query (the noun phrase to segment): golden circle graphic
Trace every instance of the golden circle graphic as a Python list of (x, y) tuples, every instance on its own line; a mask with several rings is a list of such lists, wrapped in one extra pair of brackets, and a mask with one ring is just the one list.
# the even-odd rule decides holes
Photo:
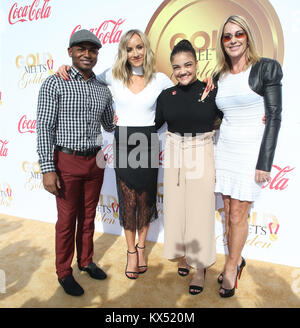
[(242, 15), (248, 21), (254, 32), (258, 51), (261, 56), (277, 59), (282, 65), (284, 54), (284, 42), (283, 33), (279, 19), (274, 9), (268, 0), (169, 0), (165, 0), (156, 11), (149, 22), (145, 32), (149, 38), (156, 57), (157, 70), (171, 76), (172, 71), (169, 59), (172, 48), (179, 41), (184, 38), (189, 40), (195, 48), (199, 62), (198, 78), (202, 80), (211, 74), (215, 66), (216, 58), (215, 50), (217, 41), (217, 36), (219, 28), (226, 18), (234, 14)]

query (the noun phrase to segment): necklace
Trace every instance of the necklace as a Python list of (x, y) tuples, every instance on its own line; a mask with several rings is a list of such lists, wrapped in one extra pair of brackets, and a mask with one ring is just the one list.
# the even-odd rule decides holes
[(143, 76), (144, 74), (144, 70), (142, 64), (141, 66), (135, 67), (136, 66), (131, 66), (132, 70), (132, 74), (134, 75)]

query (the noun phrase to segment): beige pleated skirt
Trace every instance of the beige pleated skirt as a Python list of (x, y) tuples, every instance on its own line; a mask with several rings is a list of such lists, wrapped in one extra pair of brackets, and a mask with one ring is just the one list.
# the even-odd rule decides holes
[(164, 163), (164, 246), (163, 255), (168, 259), (174, 259), (186, 256), (187, 263), (191, 266), (198, 269), (206, 268), (214, 263), (216, 259), (215, 226), (215, 196), (214, 192), (215, 180), (214, 151), (213, 141), (214, 131), (201, 134), (194, 137), (183, 137), (167, 131), (166, 136)]

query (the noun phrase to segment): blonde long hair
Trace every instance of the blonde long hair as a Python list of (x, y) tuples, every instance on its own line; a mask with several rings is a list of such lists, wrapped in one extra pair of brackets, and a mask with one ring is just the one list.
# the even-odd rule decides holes
[(146, 85), (151, 81), (156, 71), (155, 66), (155, 59), (154, 54), (150, 46), (150, 42), (148, 38), (144, 33), (136, 29), (127, 31), (120, 40), (118, 50), (118, 54), (117, 59), (112, 69), (112, 73), (114, 78), (122, 81), (123, 84), (127, 86), (129, 85), (132, 74), (132, 70), (130, 65), (127, 60), (127, 45), (131, 37), (135, 34), (139, 35), (144, 45), (145, 52), (144, 57), (143, 67), (144, 71), (144, 77)]
[(218, 33), (217, 43), (216, 50), (216, 66), (213, 73), (214, 77), (220, 73), (220, 78), (224, 74), (230, 71), (232, 67), (230, 58), (226, 53), (224, 47), (222, 39), (225, 25), (230, 22), (239, 26), (244, 30), (247, 36), (248, 42), (248, 46), (246, 52), (246, 65), (243, 70), (245, 70), (251, 65), (259, 61), (261, 57), (259, 56), (256, 48), (254, 35), (250, 27), (245, 18), (239, 15), (232, 15), (226, 19), (226, 20), (221, 26)]

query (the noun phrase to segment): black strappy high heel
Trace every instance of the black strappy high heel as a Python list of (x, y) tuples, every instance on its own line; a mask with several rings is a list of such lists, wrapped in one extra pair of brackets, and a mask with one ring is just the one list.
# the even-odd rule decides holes
[[(143, 266), (138, 265), (138, 274), (142, 274), (146, 272), (147, 271), (148, 267), (147, 265), (143, 265)], [(138, 252), (138, 249), (145, 249), (146, 247), (147, 246), (141, 247), (137, 245), (139, 244), (136, 244), (136, 248)], [(142, 271), (139, 270), (142, 269)]]
[[(138, 277), (139, 272), (137, 272), (127, 271), (128, 263), (128, 254), (137, 254), (137, 249), (135, 252), (131, 252), (127, 250), (127, 262), (125, 272), (126, 277), (129, 279), (137, 279)], [(130, 276), (127, 274), (134, 274), (137, 276)]]

